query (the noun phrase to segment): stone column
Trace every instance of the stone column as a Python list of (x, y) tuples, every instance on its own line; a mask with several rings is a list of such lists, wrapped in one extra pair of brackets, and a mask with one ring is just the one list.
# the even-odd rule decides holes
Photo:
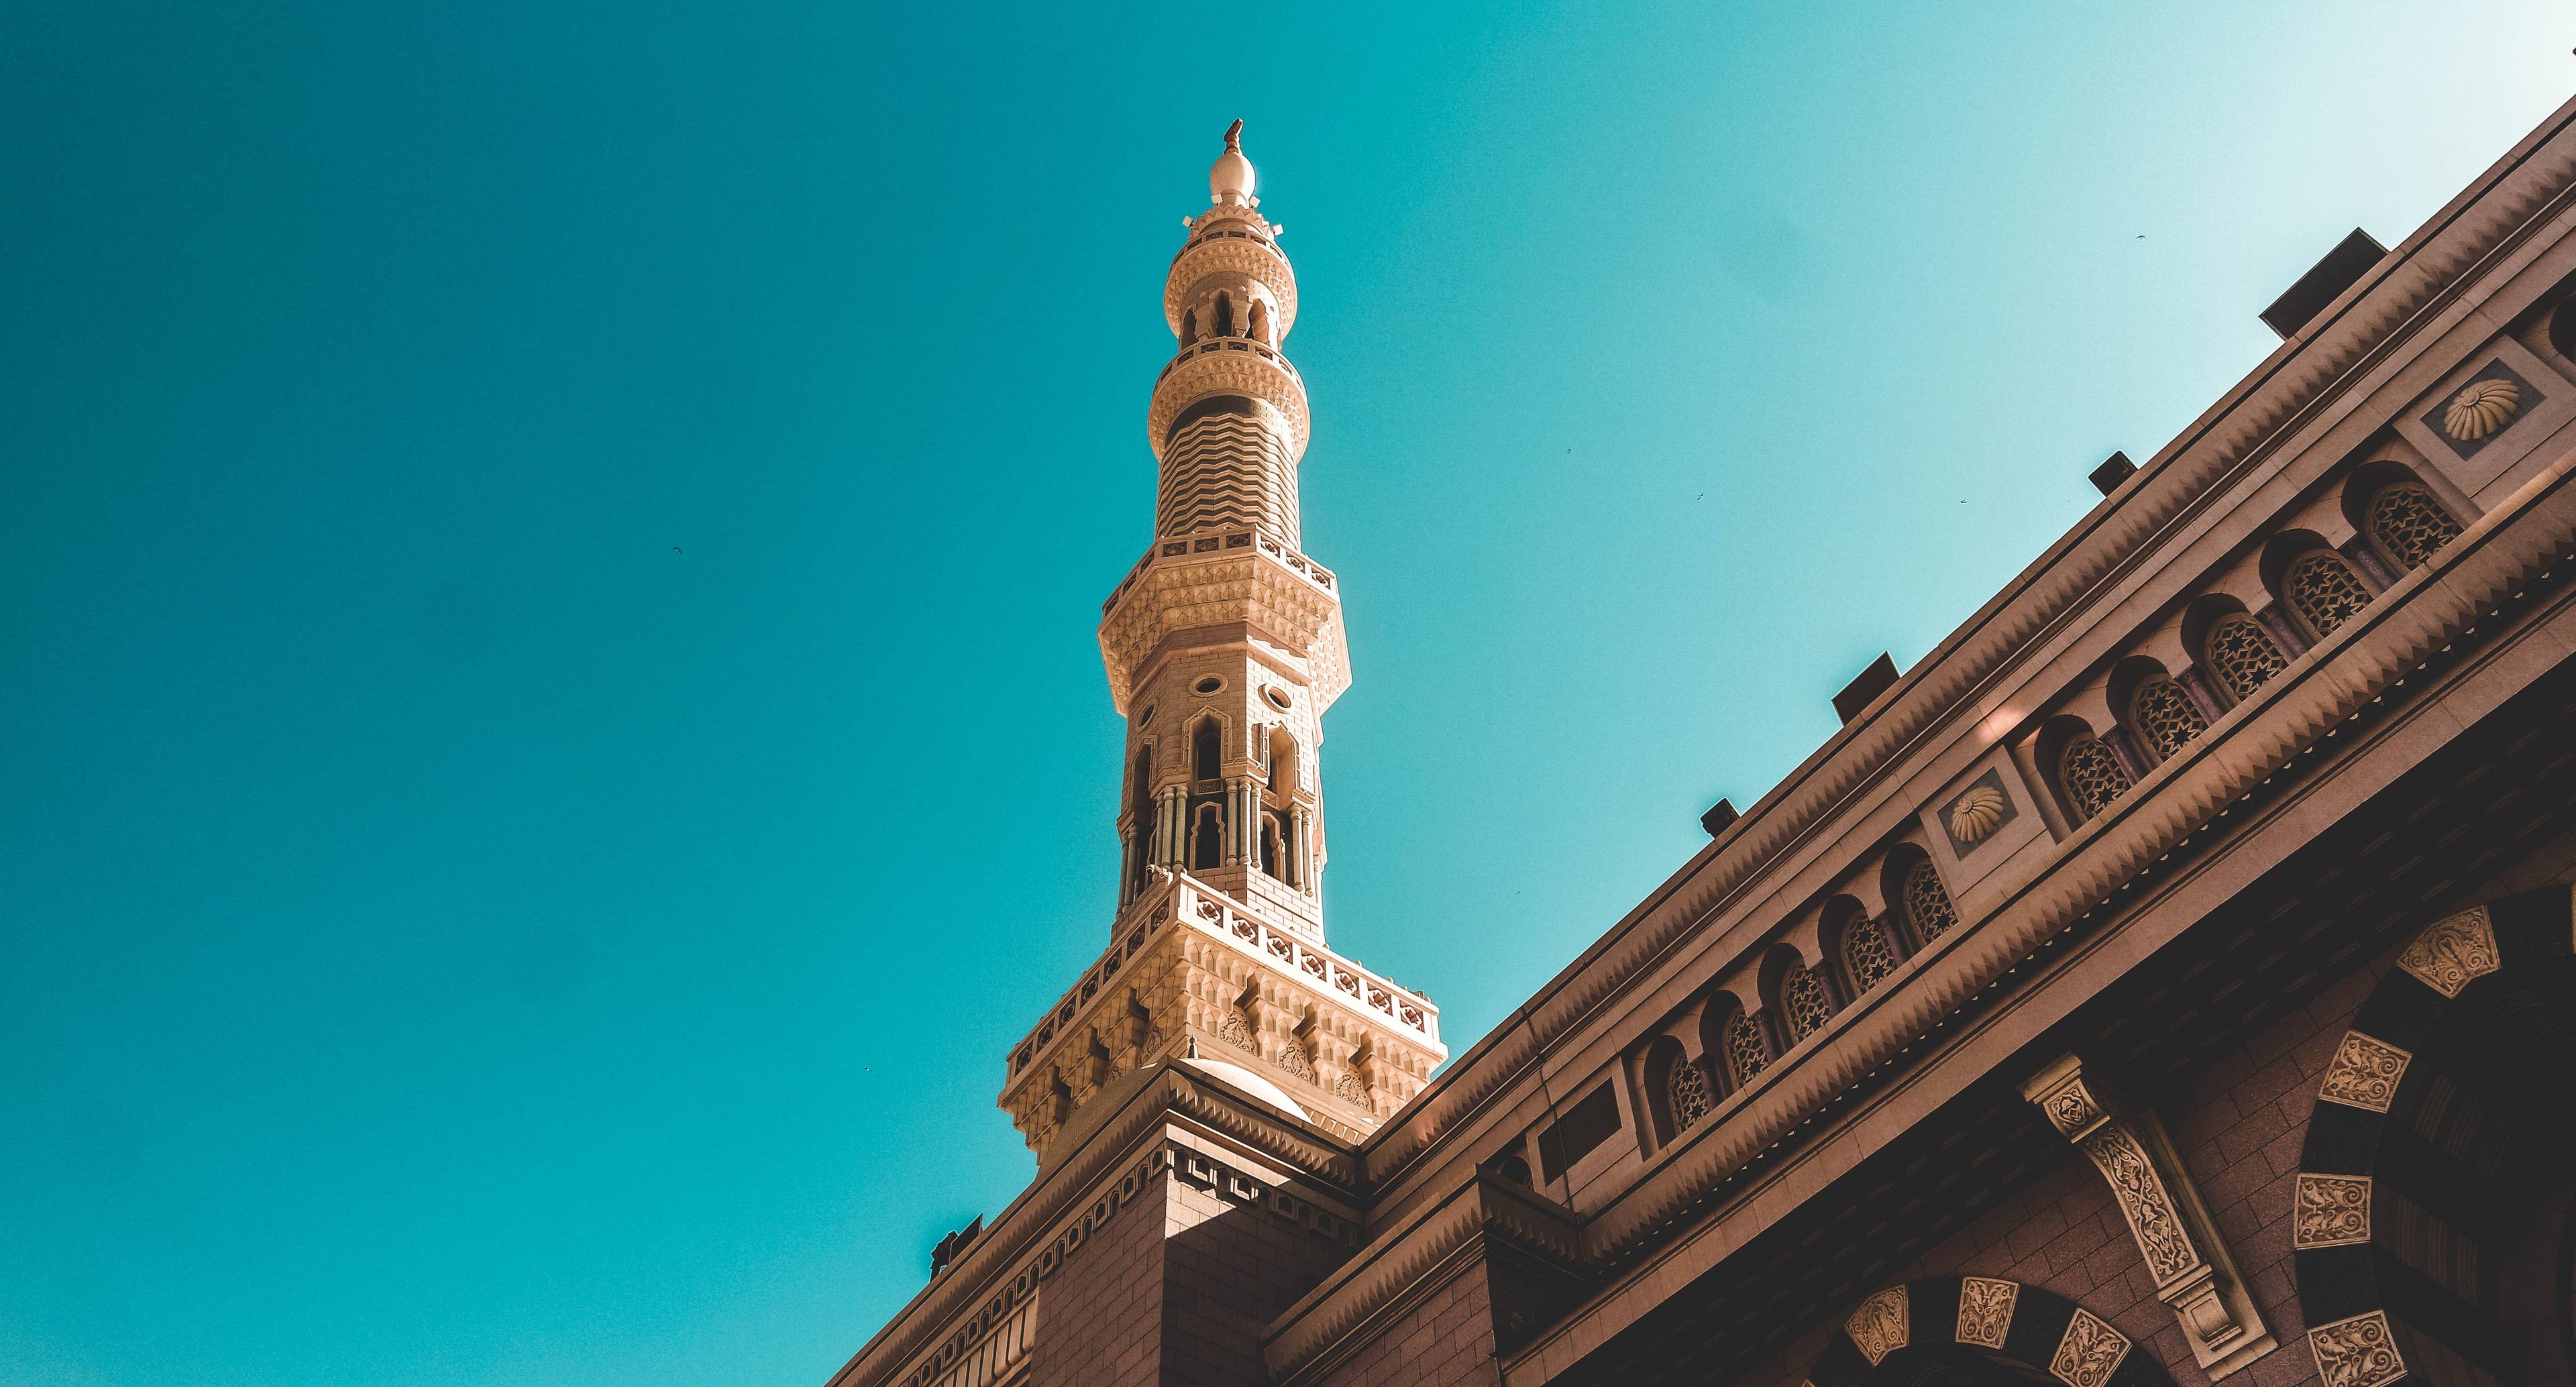
[(1136, 898), (1140, 886), (1137, 877), (1134, 843), (1135, 835), (1146, 827), (1132, 816), (1120, 824), (1118, 833), (1120, 872), (1117, 901), (1120, 909)]
[(1163, 788), (1156, 796), (1159, 823), (1152, 855), (1160, 864), (1177, 873), (1186, 864), (1186, 835), (1183, 820), (1186, 810), (1186, 792), (1181, 786)]
[(2109, 1184), (2155, 1284), (2157, 1297), (2174, 1310), (2200, 1367), (2215, 1381), (2271, 1352), (2278, 1345), (2262, 1323), (2196, 1189), (2154, 1111), (2086, 1070), (2080, 1058), (2070, 1053), (2027, 1082), (2022, 1090), (2058, 1131), (2086, 1154)]
[(1303, 804), (1293, 804), (1289, 812), (1289, 829), (1294, 885), (1311, 896), (1317, 892), (1314, 869), (1311, 818), (1311, 812)]

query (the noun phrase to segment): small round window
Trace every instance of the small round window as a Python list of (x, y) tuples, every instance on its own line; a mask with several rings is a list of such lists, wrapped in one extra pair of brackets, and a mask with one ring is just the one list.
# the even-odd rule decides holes
[(1292, 708), (1291, 699), (1286, 693), (1274, 686), (1264, 687), (1263, 694), (1267, 701), (1280, 710), (1286, 711)]
[(1214, 694), (1224, 689), (1224, 680), (1216, 676), (1207, 676), (1196, 681), (1192, 687), (1195, 692), (1202, 695)]
[(1134, 724), (1138, 729), (1142, 729), (1150, 725), (1155, 713), (1155, 707), (1147, 706), (1136, 718)]

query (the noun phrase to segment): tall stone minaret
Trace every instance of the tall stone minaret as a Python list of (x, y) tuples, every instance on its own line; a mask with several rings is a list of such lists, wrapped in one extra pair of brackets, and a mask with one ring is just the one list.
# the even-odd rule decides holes
[(1445, 1054), (1430, 1001), (1326, 948), (1322, 918), (1321, 714), (1351, 682), (1335, 576), (1300, 551), (1297, 468), (1308, 441), (1307, 393), (1280, 346), (1297, 314), (1296, 282), (1273, 225), (1259, 211), (1237, 121), (1210, 173), (1211, 207), (1194, 217), (1167, 276), (1163, 307), (1178, 350), (1157, 376), (1148, 411), (1148, 442), (1160, 467), (1153, 542), (1105, 603), (1099, 638), (1114, 704), (1128, 723), (1117, 828), (1123, 869), (1107, 952), (1012, 1051), (1000, 1102), (1044, 1161), (1087, 1125), (1076, 1116), (1125, 1077), (1168, 1063), (1215, 1075), (1347, 1138), (1366, 1133), (1418, 1091)]
[(1301, 553), (1297, 469), (1309, 438), (1307, 392), (1281, 346), (1297, 315), (1297, 287), (1276, 228), (1260, 212), (1237, 121), (1210, 173), (1211, 208), (1195, 217), (1167, 275), (1162, 306), (1179, 348), (1158, 376), (1148, 409), (1148, 442), (1160, 464), (1154, 549), (1111, 599), (1099, 635), (1113, 697), (1129, 724), (1122, 817), (1122, 904), (1142, 890), (1154, 868), (1188, 872), (1230, 895), (1277, 909), (1310, 940), (1323, 943), (1320, 879), (1325, 860), (1318, 760), (1322, 713), (1350, 682), (1335, 577)]

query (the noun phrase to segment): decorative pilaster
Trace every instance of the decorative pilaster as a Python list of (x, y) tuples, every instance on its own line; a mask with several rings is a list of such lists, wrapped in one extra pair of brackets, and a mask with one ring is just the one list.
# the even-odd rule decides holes
[(1298, 889), (1311, 896), (1317, 894), (1318, 889), (1315, 876), (1312, 847), (1311, 812), (1302, 804), (1291, 805), (1288, 814), (1289, 841), (1287, 850), (1291, 855), (1290, 869), (1293, 883)]
[(2023, 1085), (2024, 1096), (2039, 1107), (2054, 1127), (2087, 1155), (2109, 1184), (2154, 1281), (2158, 1298), (2174, 1310), (2199, 1365), (2213, 1380), (2227, 1376), (2278, 1347), (2254, 1307), (2196, 1189), (2153, 1109), (2086, 1071), (2080, 1058), (2070, 1053)]
[(1143, 827), (1131, 817), (1118, 824), (1120, 876), (1117, 899), (1121, 908), (1134, 899), (1139, 887), (1137, 879), (1134, 837)]
[(1184, 866), (1186, 850), (1183, 820), (1186, 814), (1186, 792), (1182, 786), (1170, 786), (1158, 791), (1156, 797), (1159, 824), (1151, 854), (1158, 864), (1174, 872), (1180, 871)]

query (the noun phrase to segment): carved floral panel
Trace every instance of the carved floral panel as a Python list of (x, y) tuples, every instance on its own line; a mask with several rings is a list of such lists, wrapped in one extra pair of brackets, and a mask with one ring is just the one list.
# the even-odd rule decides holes
[(2371, 1178), (2364, 1176), (2328, 1175), (2301, 1172), (2297, 1177), (2294, 1194), (2294, 1248), (2311, 1248), (2363, 1243), (2370, 1241)]
[(2408, 1370), (2396, 1347), (2384, 1312), (2374, 1312), (2310, 1329), (2308, 1338), (2324, 1387), (2378, 1387), (2403, 1377)]
[(2050, 1374), (2071, 1387), (2104, 1387), (2131, 1348), (2130, 1341), (2108, 1323), (2078, 1307), (2050, 1363)]
[(2106, 1126), (2084, 1142), (2085, 1150), (2109, 1182), (2147, 1262), (2150, 1273), (2160, 1287), (2201, 1263), (2161, 1181), (2137, 1139), (2122, 1126)]
[(2319, 1099), (2384, 1113), (2389, 1110), (2397, 1087), (2412, 1057), (2411, 1053), (2354, 1030), (2346, 1033), (2329, 1063), (2319, 1091)]
[(1902, 1285), (1878, 1292), (1862, 1303), (1846, 1323), (1845, 1332), (1874, 1367), (1889, 1353), (1909, 1344), (1907, 1291)]
[(1955, 1336), (1957, 1342), (2001, 1350), (2004, 1346), (2020, 1289), (2016, 1281), (1974, 1277), (1962, 1278)]
[(2483, 905), (2445, 918), (2427, 927), (2398, 957), (2398, 966), (2446, 998), (2454, 998), (2475, 978), (2497, 971), (2501, 964), (2489, 914)]

